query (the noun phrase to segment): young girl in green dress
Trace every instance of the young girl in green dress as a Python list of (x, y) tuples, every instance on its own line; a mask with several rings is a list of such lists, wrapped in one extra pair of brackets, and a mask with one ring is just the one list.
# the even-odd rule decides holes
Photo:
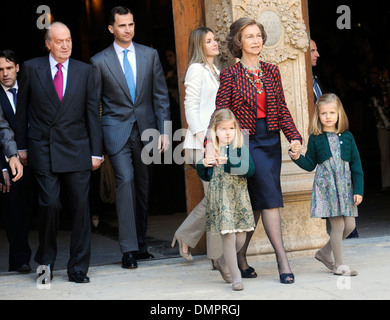
[[(313, 171), (317, 166), (313, 185), (311, 207), (311, 217), (322, 218), (329, 218), (331, 229), (329, 242), (315, 254), (315, 258), (321, 262), (336, 275), (354, 276), (358, 274), (356, 270), (351, 270), (348, 266), (344, 265), (342, 251), (342, 241), (355, 229), (355, 219), (358, 215), (357, 206), (362, 202), (364, 182), (362, 166), (358, 150), (352, 134), (348, 129), (348, 120), (340, 99), (333, 93), (322, 95), (315, 105), (311, 131), (305, 156), (300, 155), (292, 150), (288, 152), (296, 164), (306, 171)], [(333, 251), (334, 262), (332, 258)]]
[(197, 164), (197, 171), (202, 180), (210, 181), (206, 197), (207, 201), (206, 214), (206, 230), (213, 233), (220, 233), (222, 237), (223, 253), (224, 260), (231, 275), (231, 280), (225, 265), (218, 268), (226, 282), (233, 282), (233, 290), (244, 290), (240, 271), (238, 267), (236, 254), (244, 244), (246, 237), (246, 232), (253, 231), (255, 227), (255, 223), (247, 187), (246, 178), (254, 174), (254, 165), (249, 153), (249, 149), (244, 144), (244, 139), (234, 115), (229, 109), (220, 109), (213, 114), (210, 124), (209, 134), (215, 149), (216, 156), (211, 158), (205, 158)]

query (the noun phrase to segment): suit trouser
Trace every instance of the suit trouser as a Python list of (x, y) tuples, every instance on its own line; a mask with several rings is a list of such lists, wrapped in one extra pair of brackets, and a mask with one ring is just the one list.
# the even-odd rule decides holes
[[(191, 212), (176, 231), (177, 236), (187, 245), (193, 249), (197, 244), (206, 230), (206, 212), (207, 198), (206, 198), (209, 182), (201, 180), (205, 196)], [(207, 255), (209, 259), (218, 259), (222, 254), (222, 243), (221, 236), (222, 235), (208, 232), (206, 233), (207, 249)], [(190, 164), (197, 162), (193, 159), (202, 159), (203, 155), (201, 150), (195, 150), (186, 152), (186, 162)]]
[(39, 246), (34, 259), (38, 263), (42, 265), (54, 264), (57, 253), (57, 243), (56, 238), (59, 226), (59, 221), (61, 209), (60, 191), (61, 181), (66, 189), (72, 221), (72, 228), (70, 246), (70, 255), (67, 267), (68, 275), (72, 275), (76, 272), (80, 271), (86, 274), (89, 268), (91, 249), (91, 228), (89, 204), (89, 191), (91, 170), (62, 173), (43, 172), (35, 171), (35, 175), (39, 186), (39, 217), (40, 221), (39, 230)]
[(141, 139), (137, 123), (135, 122), (129, 139), (123, 149), (117, 154), (110, 156), (110, 160), (114, 171), (116, 182), (116, 209), (118, 220), (120, 249), (122, 253), (133, 251), (137, 251), (142, 254), (147, 251), (146, 239), (147, 222), (148, 202), (150, 187), (151, 166), (145, 164), (142, 160), (141, 155), (144, 145)]
[(11, 182), (11, 187), (9, 192), (1, 195), (2, 201), (1, 208), (3, 212), (3, 216), (9, 244), (9, 271), (14, 271), (18, 269), (24, 264), (30, 264), (31, 252), (28, 240), (28, 236), (30, 228), (31, 221), (35, 213), (36, 205), (36, 187), (34, 184), (34, 180), (33, 173), (30, 167), (25, 166), (23, 172), (23, 178), (16, 182)]

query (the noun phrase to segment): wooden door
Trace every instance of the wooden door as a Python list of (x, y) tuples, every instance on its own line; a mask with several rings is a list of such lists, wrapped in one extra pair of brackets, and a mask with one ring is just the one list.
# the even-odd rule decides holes
[[(184, 104), (185, 87), (184, 89), (183, 78), (188, 62), (188, 41), (191, 31), (197, 27), (204, 26), (205, 24), (205, 13), (204, 0), (172, 0), (173, 13), (174, 19), (175, 39), (178, 75), (179, 81), (180, 105), (182, 129), (188, 127), (185, 117)], [(186, 194), (187, 214), (190, 214), (192, 210), (200, 201), (204, 196), (203, 187), (195, 169), (185, 164), (185, 180)], [(194, 254), (206, 254), (206, 243), (204, 235), (203, 237), (196, 247), (192, 252)]]

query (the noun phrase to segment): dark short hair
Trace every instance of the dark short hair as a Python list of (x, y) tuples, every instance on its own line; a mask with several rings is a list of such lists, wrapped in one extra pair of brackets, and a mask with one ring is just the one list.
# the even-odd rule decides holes
[(108, 21), (109, 25), (114, 25), (115, 21), (115, 15), (117, 14), (122, 15), (126, 15), (130, 13), (131, 14), (134, 16), (133, 12), (128, 8), (123, 6), (118, 6), (116, 7), (115, 7), (111, 10)]
[(19, 64), (19, 60), (15, 52), (11, 50), (0, 50), (0, 58), (4, 58), (9, 61), (13, 62), (15, 65)]
[(248, 26), (252, 25), (256, 25), (259, 27), (264, 45), (266, 41), (267, 37), (265, 30), (263, 25), (255, 20), (247, 17), (244, 17), (239, 19), (232, 23), (230, 27), (230, 31), (226, 39), (228, 48), (232, 55), (236, 58), (242, 58), (241, 38), (242, 30)]

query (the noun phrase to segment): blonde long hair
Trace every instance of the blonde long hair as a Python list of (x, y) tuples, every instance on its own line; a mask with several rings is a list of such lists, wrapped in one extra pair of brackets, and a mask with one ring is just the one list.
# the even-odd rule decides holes
[(315, 135), (319, 135), (323, 133), (323, 126), (320, 120), (319, 109), (320, 106), (325, 104), (334, 103), (338, 114), (338, 120), (336, 124), (336, 133), (342, 133), (348, 130), (349, 126), (349, 122), (343, 106), (341, 101), (337, 95), (333, 93), (324, 94), (319, 98), (314, 106), (314, 112), (311, 127), (311, 133)]
[(215, 151), (219, 151), (220, 146), (219, 144), (219, 140), (216, 134), (217, 127), (221, 122), (228, 121), (233, 121), (235, 126), (235, 136), (230, 145), (234, 148), (241, 148), (244, 143), (244, 139), (240, 129), (240, 126), (235, 117), (233, 112), (230, 109), (224, 108), (215, 111), (211, 119), (210, 123), (209, 134), (212, 140)]

